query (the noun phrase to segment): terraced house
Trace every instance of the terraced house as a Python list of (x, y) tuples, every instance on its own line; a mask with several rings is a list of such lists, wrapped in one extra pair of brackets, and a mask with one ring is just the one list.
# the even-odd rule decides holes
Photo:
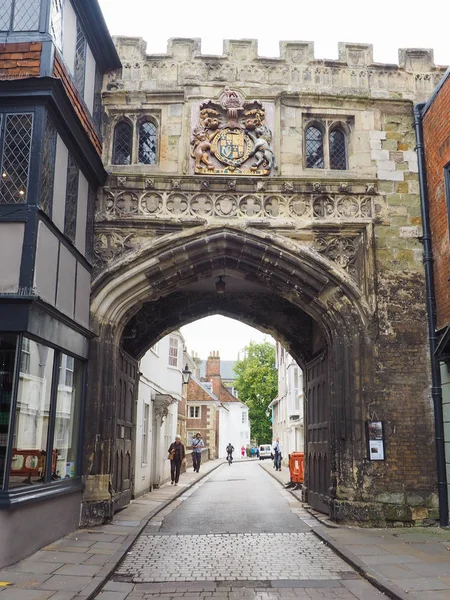
[(434, 64), (432, 50), (400, 49), (398, 65), (374, 64), (371, 45), (340, 43), (338, 60), (316, 59), (312, 42), (281, 42), (279, 58), (260, 58), (255, 40), (225, 40), (222, 56), (204, 56), (197, 39), (171, 39), (165, 55), (149, 55), (141, 38), (117, 37), (113, 44), (95, 0), (9, 0), (0, 16), (1, 181), (0, 186), (0, 482), (0, 533), (12, 542), (1, 545), (0, 563), (9, 563), (80, 524), (106, 521), (129, 497), (130, 468), (134, 461), (135, 401), (140, 358), (165, 335), (198, 318), (217, 313), (235, 318), (276, 336), (304, 373), (305, 500), (336, 520), (382, 524), (417, 524), (448, 519), (444, 477), (437, 476), (434, 413), (432, 402), (418, 170), (413, 123), (413, 104), (427, 99), (446, 70)]

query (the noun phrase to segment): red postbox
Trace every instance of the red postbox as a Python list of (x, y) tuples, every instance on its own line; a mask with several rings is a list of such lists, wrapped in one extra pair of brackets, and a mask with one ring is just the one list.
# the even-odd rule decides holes
[(304, 479), (304, 452), (292, 452), (289, 459), (290, 477), (292, 483), (303, 483)]

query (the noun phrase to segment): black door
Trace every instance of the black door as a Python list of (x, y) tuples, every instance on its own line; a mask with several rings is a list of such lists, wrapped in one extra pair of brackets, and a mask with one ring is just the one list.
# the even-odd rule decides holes
[(329, 405), (327, 379), (327, 360), (326, 355), (322, 355), (309, 363), (306, 368), (305, 394), (307, 433), (306, 479), (307, 501), (316, 510), (329, 514), (330, 461), (329, 452)]
[(124, 352), (120, 350), (119, 359), (116, 411), (116, 422), (115, 447), (113, 477), (113, 489), (114, 513), (129, 504), (131, 499), (134, 461), (133, 450), (133, 426), (135, 399), (138, 385), (137, 378), (138, 373), (137, 362)]

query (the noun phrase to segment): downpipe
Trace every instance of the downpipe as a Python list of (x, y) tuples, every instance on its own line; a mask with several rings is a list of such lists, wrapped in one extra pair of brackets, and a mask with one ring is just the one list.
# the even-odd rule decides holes
[(445, 459), (445, 448), (442, 401), (442, 392), (440, 366), (435, 353), (438, 343), (436, 332), (436, 307), (434, 281), (432, 244), (429, 217), (428, 195), (424, 154), (422, 119), (421, 111), (425, 105), (421, 103), (414, 106), (414, 125), (416, 137), (416, 148), (418, 159), (418, 168), (421, 204), (421, 213), (423, 229), (422, 241), (423, 245), (423, 259), (426, 283), (426, 305), (432, 381), (432, 397), (434, 412), (435, 434), (439, 508), (439, 519), (441, 527), (448, 527), (448, 504), (447, 483)]

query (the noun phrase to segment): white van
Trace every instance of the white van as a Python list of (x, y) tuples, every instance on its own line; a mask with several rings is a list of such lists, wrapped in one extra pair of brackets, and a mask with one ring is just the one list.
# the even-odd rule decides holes
[(260, 445), (259, 448), (259, 456), (260, 460), (263, 460), (267, 458), (272, 458), (272, 447), (269, 443), (264, 445)]

